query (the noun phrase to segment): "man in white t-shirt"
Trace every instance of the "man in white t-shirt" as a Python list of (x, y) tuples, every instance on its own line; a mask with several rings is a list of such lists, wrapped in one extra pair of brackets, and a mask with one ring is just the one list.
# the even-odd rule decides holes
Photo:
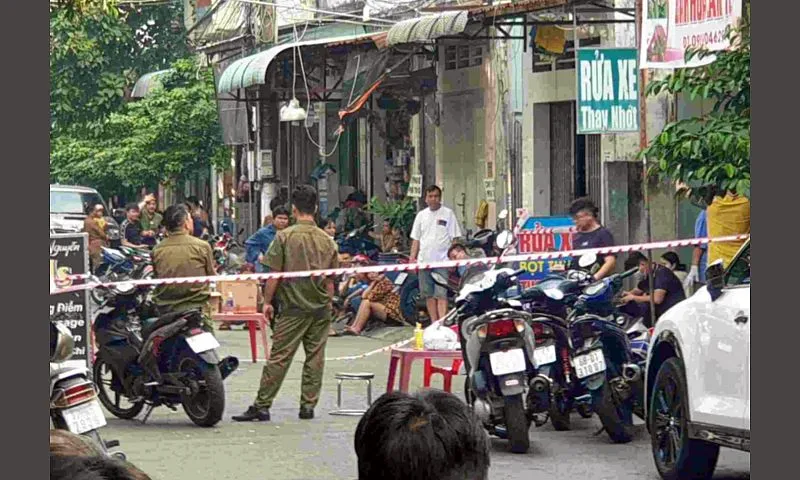
[[(454, 241), (463, 235), (454, 212), (441, 204), (442, 192), (440, 188), (434, 185), (425, 189), (425, 200), (428, 207), (417, 214), (412, 228), (411, 237), (413, 241), (411, 251), (411, 260), (428, 263), (448, 260), (448, 250)], [(432, 322), (446, 315), (447, 311), (447, 290), (433, 281), (432, 272), (437, 271), (446, 279), (448, 275), (447, 268), (437, 270), (422, 270), (419, 275), (420, 293), (426, 300), (428, 312)]]

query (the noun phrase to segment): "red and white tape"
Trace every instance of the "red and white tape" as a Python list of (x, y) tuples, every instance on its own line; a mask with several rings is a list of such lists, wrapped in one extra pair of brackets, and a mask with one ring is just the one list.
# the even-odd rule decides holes
[(702, 245), (711, 243), (741, 241), (750, 238), (750, 234), (708, 238), (700, 238), (681, 240), (674, 240), (609, 247), (511, 255), (503, 257), (488, 257), (425, 263), (381, 265), (320, 270), (246, 274), (192, 277), (145, 279), (103, 283), (89, 282), (51, 290), (50, 295), (58, 294), (100, 287), (111, 288), (121, 284), (138, 286), (157, 285), (193, 284), (204, 283), (265, 280), (274, 279), (309, 278), (335, 276), (360, 273), (379, 273), (428, 270), (484, 264), (489, 265), (500, 263), (525, 262), (536, 260), (555, 260), (573, 256), (592, 253), (597, 254), (614, 254), (653, 249), (666, 249)]

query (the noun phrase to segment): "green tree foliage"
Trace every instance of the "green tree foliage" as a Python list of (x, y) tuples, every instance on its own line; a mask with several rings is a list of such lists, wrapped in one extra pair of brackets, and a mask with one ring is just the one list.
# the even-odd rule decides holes
[(417, 206), (415, 200), (407, 197), (400, 201), (393, 201), (383, 202), (376, 197), (373, 197), (367, 206), (368, 211), (377, 215), (383, 219), (391, 222), (407, 235), (409, 235), (417, 213)]
[(207, 171), (211, 164), (221, 169), (228, 160), (228, 151), (222, 143), (212, 74), (208, 68), (199, 68), (192, 60), (180, 60), (171, 65), (175, 72), (160, 78), (163, 85), (142, 100), (128, 103), (118, 112), (112, 113), (89, 134), (77, 136), (61, 135), (53, 140), (50, 168), (51, 177), (61, 182), (87, 184), (110, 193), (125, 193), (144, 186), (153, 186), (159, 182), (182, 181), (201, 171)]
[(707, 65), (695, 68), (678, 69), (663, 80), (655, 81), (648, 85), (647, 93), (654, 95), (664, 92), (688, 94), (691, 99), (700, 98), (714, 102), (713, 110), (705, 117), (687, 119), (669, 123), (640, 154), (652, 161), (653, 165), (649, 173), (663, 179), (682, 182), (690, 186), (714, 185), (722, 191), (729, 190), (749, 196), (750, 186), (750, 15), (746, 14), (739, 27), (730, 31), (728, 36), (734, 48), (714, 53), (703, 50), (687, 50), (687, 59), (700, 58), (716, 55), (716, 60)]

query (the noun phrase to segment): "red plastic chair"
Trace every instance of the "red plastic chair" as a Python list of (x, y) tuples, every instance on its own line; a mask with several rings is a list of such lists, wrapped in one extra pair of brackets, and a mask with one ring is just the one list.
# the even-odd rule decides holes
[(442, 367), (433, 365), (431, 359), (425, 359), (424, 364), (424, 375), (423, 384), (425, 388), (430, 387), (432, 374), (441, 374), (443, 377), (443, 381), (444, 391), (451, 393), (452, 385), (452, 378), (454, 375), (458, 375), (459, 370), (463, 362), (463, 359), (454, 359), (450, 368)]

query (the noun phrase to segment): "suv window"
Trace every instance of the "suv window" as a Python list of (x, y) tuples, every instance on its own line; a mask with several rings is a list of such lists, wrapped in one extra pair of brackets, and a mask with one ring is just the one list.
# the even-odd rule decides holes
[(65, 214), (85, 215), (88, 206), (98, 204), (105, 205), (102, 199), (98, 194), (90, 192), (60, 191), (50, 191), (50, 213)]
[(749, 243), (732, 262), (726, 274), (725, 285), (728, 287), (750, 284), (750, 245)]

